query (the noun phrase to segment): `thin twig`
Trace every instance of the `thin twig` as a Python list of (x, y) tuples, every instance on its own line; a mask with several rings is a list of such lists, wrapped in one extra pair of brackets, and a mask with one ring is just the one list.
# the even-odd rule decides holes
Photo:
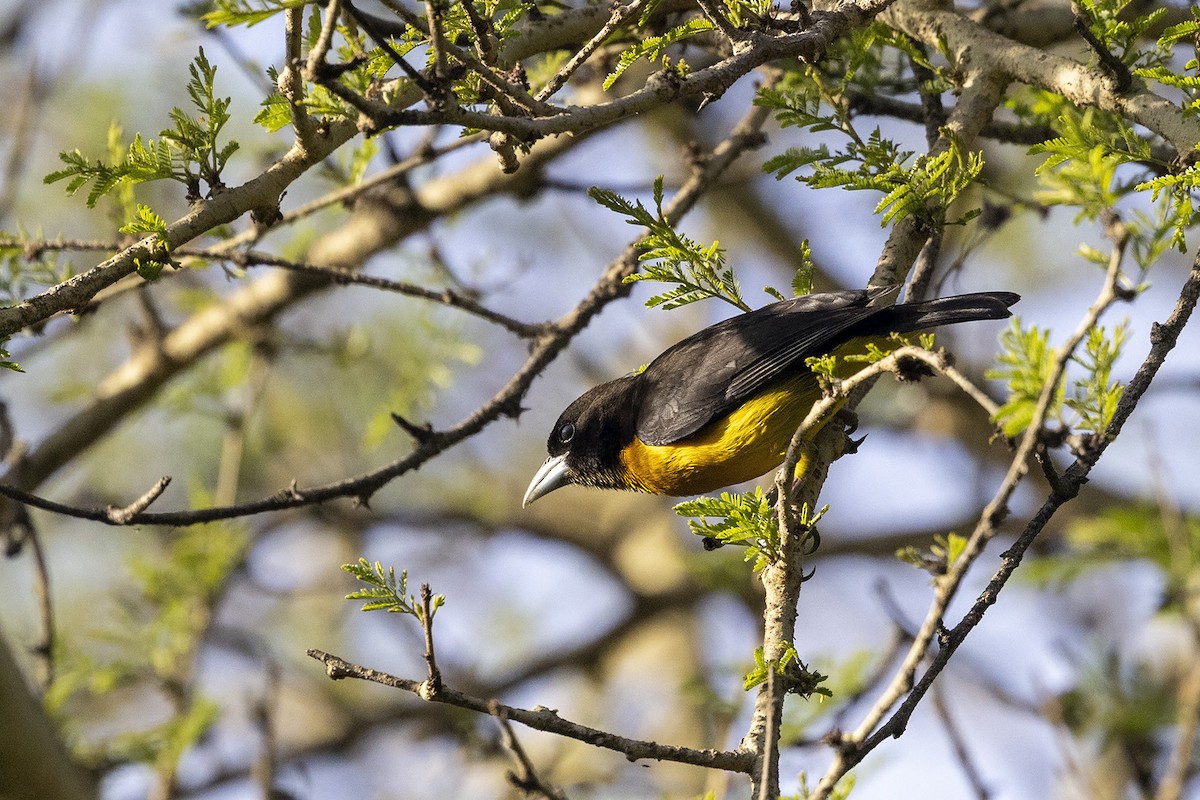
[(535, 339), (546, 332), (546, 325), (525, 323), (503, 314), (489, 310), (477, 302), (449, 288), (440, 290), (429, 289), (416, 284), (368, 275), (346, 269), (292, 261), (262, 253), (251, 252), (240, 253), (233, 257), (209, 251), (194, 250), (183, 250), (183, 255), (195, 254), (201, 257), (229, 259), (243, 266), (269, 266), (291, 271), (324, 276), (336, 283), (346, 285), (350, 284), (368, 287), (433, 301), (456, 308), (500, 326), (522, 338)]
[(496, 45), (491, 19), (485, 19), (479, 12), (474, 0), (463, 0), (461, 5), (476, 36), (476, 50), (482, 63), (494, 66), (496, 51)]
[(290, 7), (285, 10), (285, 55), (283, 67), (278, 79), (278, 89), (288, 103), (296, 139), (296, 146), (305, 149), (312, 136), (314, 128), (305, 103), (305, 80), (301, 71), (302, 55), (302, 43), (304, 36), (304, 17), (305, 9), (301, 7)]
[(56, 631), (54, 609), (48, 563), (38, 531), (33, 526), (31, 521), (26, 520), (27, 524), (24, 541), (30, 546), (33, 558), (34, 592), (38, 607), (41, 636), (37, 644), (32, 649), (38, 664), (38, 681), (43, 690), (49, 689), (56, 677), (56, 666), (55, 651)]
[(623, 6), (615, 5), (608, 21), (594, 36), (575, 52), (568, 61), (533, 97), (539, 101), (547, 101), (566, 84), (569, 79), (608, 38), (614, 31), (628, 19), (642, 10), (650, 0), (633, 0), (628, 4)]
[[(325, 14), (321, 30), (316, 41), (309, 53), (305, 67), (305, 73), (309, 80), (316, 81), (321, 72), (321, 68), (325, 65), (327, 56), (331, 47), (340, 11), (341, 0), (329, 0), (325, 10)], [(303, 13), (304, 9), (300, 7), (299, 12)]]
[[(442, 95), (441, 89), (406, 61), (390, 44), (387, 33), (380, 30), (376, 23), (376, 19), (359, 11), (350, 0), (343, 0), (346, 10), (379, 47), (385, 51), (405, 74), (407, 78), (414, 83), (427, 98), (440, 99)], [(332, 90), (336, 87), (344, 88), (339, 81), (324, 81), (323, 85)]]
[(507, 776), (510, 783), (519, 790), (527, 794), (536, 793), (550, 800), (566, 800), (566, 794), (544, 781), (538, 774), (530, 759), (514, 733), (504, 710), (498, 701), (493, 700), (488, 703), (488, 711), (496, 720), (501, 732), (502, 744), (512, 757), (520, 773), (507, 772)]
[(701, 9), (707, 19), (716, 27), (732, 42), (738, 42), (748, 38), (748, 32), (739, 29), (730, 22), (716, 5), (710, 0), (696, 0), (697, 4)]
[(163, 476), (141, 496), (126, 506), (120, 507), (109, 505), (103, 510), (108, 522), (115, 525), (128, 525), (132, 519), (141, 514), (156, 500), (160, 497), (172, 480), (170, 476)]
[(1133, 76), (1129, 68), (1091, 31), (1090, 20), (1081, 5), (1073, 0), (1071, 6), (1074, 18), (1073, 23), (1075, 30), (1098, 56), (1102, 69), (1115, 81), (1115, 89), (1118, 94), (1124, 93), (1132, 86)]
[(553, 134), (594, 130), (686, 97), (719, 97), (740, 77), (768, 63), (791, 57), (809, 61), (816, 59), (853, 27), (864, 23), (896, 0), (880, 0), (861, 7), (845, 3), (838, 12), (814, 12), (812, 25), (801, 32), (774, 37), (756, 36), (755, 46), (735, 48), (735, 52), (717, 63), (684, 76), (656, 74), (640, 88), (616, 99), (584, 107), (561, 109), (550, 115), (528, 117), (510, 116), (459, 106), (428, 110), (395, 107), (359, 94), (338, 82), (326, 82), (325, 87), (358, 110), (378, 128), (398, 126), (454, 125), (509, 134), (523, 141)]
[[(510, 720), (534, 729), (585, 742), (594, 746), (622, 753), (632, 761), (648, 759), (681, 763), (748, 774), (753, 765), (753, 754), (743, 751), (701, 750), (627, 738), (567, 720), (551, 709), (539, 707), (532, 710), (496, 703), (496, 707)], [(423, 682), (399, 677), (359, 665), (317, 649), (309, 649), (306, 654), (326, 665), (326, 674), (333, 680), (352, 678), (377, 683), (406, 691), (420, 697)], [(490, 713), (494, 700), (485, 700), (444, 686), (438, 694), (424, 699), (482, 713)]]
[(995, 532), (996, 526), (1006, 512), (1008, 501), (1027, 470), (1027, 462), (1041, 436), (1041, 430), (1055, 396), (1057, 387), (1074, 352), (1101, 316), (1117, 298), (1115, 287), (1119, 277), (1120, 255), (1114, 255), (1102, 289), (1075, 331), (1060, 347), (1053, 367), (1048, 374), (1029, 424), (1017, 447), (1004, 480), (993, 498), (984, 509), (962, 553), (949, 571), (938, 579), (935, 598), (904, 664), (889, 688), (853, 734), (849, 735), (843, 743), (861, 742), (875, 727), (895, 701), (908, 691), (912, 674), (933, 638), (944, 612), (966, 572)]
[(944, 692), (939, 683), (932, 691), (932, 699), (934, 707), (946, 733), (958, 763), (977, 800), (990, 800), (991, 793), (968, 748), (964, 737), (952, 715), (947, 704)]
[[(521, 109), (525, 114), (532, 113), (543, 115), (551, 115), (561, 113), (562, 109), (540, 102), (531, 96), (525, 88), (513, 83), (502, 76), (494, 69), (465, 50), (447, 41), (443, 37), (440, 44), (443, 54), (449, 54), (466, 67), (476, 72), (484, 83), (488, 85), (496, 94), (496, 99), (504, 114), (514, 113), (517, 108)], [(385, 4), (413, 28), (418, 28), (425, 24), (420, 17), (399, 3), (384, 0)], [(427, 6), (435, 0), (426, 0)]]
[(420, 618), (424, 638), (425, 648), (423, 656), (427, 666), (427, 680), (422, 688), (422, 697), (428, 700), (435, 696), (442, 690), (443, 682), (436, 660), (433, 638), (433, 622), (434, 610), (432, 606), (432, 597), (431, 586), (427, 583), (423, 583), (420, 588), (421, 606), (422, 611)]
[(444, 84), (448, 77), (448, 64), (446, 52), (446, 42), (444, 30), (444, 0), (425, 0), (425, 5), (430, 46), (434, 55), (433, 62), (434, 74), (439, 84)]

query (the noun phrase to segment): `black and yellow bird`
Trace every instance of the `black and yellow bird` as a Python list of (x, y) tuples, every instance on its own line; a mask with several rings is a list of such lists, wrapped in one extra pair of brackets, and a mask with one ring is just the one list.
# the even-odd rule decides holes
[[(831, 354), (839, 357), (866, 352), (869, 342), (884, 342), (891, 333), (901, 334), (959, 322), (1007, 318), (1020, 296), (1007, 292), (973, 293), (902, 305), (880, 305), (895, 293), (895, 288), (814, 294), (778, 302), (712, 325), (668, 348), (642, 371), (600, 384), (570, 404), (555, 424), (548, 441), (549, 458), (536, 473), (524, 497), (523, 506), (566, 484), (641, 491), (678, 496), (703, 493), (758, 477), (783, 462), (792, 435), (823, 394), (817, 379), (806, 365), (806, 358)], [(863, 362), (838, 358), (836, 374), (843, 379), (863, 368)]]

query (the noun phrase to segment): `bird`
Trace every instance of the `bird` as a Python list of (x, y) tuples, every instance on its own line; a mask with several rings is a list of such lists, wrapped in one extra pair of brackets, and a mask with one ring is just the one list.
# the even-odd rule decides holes
[(575, 485), (677, 496), (702, 494), (758, 477), (782, 463), (794, 433), (823, 394), (818, 378), (805, 363), (811, 356), (839, 356), (834, 374), (843, 380), (866, 366), (841, 357), (867, 352), (869, 344), (885, 343), (891, 334), (902, 334), (954, 323), (1007, 318), (1020, 296), (1000, 291), (971, 293), (896, 305), (887, 304), (899, 286), (809, 294), (776, 302), (713, 324), (671, 346), (641, 370), (593, 387), (567, 406), (554, 425), (546, 442), (549, 456), (535, 474), (522, 500), (523, 508), (561, 486)]

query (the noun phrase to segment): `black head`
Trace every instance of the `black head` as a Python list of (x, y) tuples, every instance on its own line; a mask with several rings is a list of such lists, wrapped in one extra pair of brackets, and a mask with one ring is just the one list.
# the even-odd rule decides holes
[(638, 413), (638, 376), (630, 375), (594, 387), (570, 404), (554, 425), (547, 440), (548, 459), (536, 473), (524, 497), (523, 506), (564, 485), (574, 484), (606, 488), (630, 488), (630, 481), (624, 473), (619, 456), (621, 449), (633, 439)]

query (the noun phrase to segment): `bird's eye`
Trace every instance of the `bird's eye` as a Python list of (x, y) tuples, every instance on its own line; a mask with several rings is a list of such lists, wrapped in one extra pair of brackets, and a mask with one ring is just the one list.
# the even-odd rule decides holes
[(574, 424), (570, 422), (566, 422), (558, 429), (558, 437), (560, 442), (564, 444), (569, 443), (574, 436), (576, 431)]

